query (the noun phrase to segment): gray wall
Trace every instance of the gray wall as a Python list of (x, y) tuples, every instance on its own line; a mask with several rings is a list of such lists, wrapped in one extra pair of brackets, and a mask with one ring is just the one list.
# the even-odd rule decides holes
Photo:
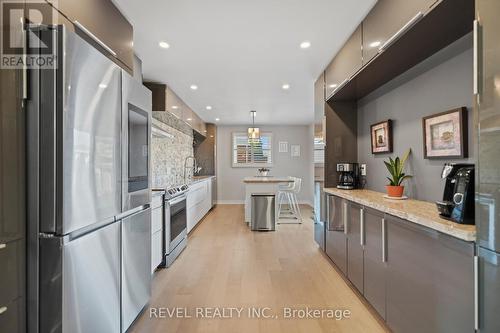
[[(476, 132), (473, 128), (474, 118), (472, 108), (473, 97), (472, 90), (472, 66), (473, 62), (472, 43), (470, 36), (466, 37), (428, 59), (358, 102), (358, 162), (367, 164), (367, 189), (385, 192), (387, 171), (382, 161), (391, 156), (401, 156), (409, 147), (413, 150), (406, 170), (415, 177), (410, 181), (406, 183), (406, 194), (412, 198), (428, 201), (441, 200), (444, 184), (440, 177), (443, 164), (449, 160), (429, 160), (423, 158), (423, 146), (422, 117), (459, 107), (466, 106), (469, 111), (469, 159), (458, 162), (474, 162), (476, 158), (475, 138)], [(370, 143), (370, 125), (391, 118), (393, 122), (394, 154), (372, 155)]]
[[(273, 132), (273, 154), (274, 164), (271, 168), (271, 175), (278, 176), (293, 176), (302, 178), (303, 182), (303, 187), (298, 200), (312, 205), (313, 199), (313, 158), (312, 154), (313, 142), (313, 131), (311, 126), (307, 125), (302, 126), (259, 126), (263, 132)], [(223, 204), (226, 203), (243, 203), (245, 194), (243, 178), (257, 175), (259, 168), (232, 168), (232, 149), (231, 145), (233, 132), (247, 132), (248, 125), (243, 126), (217, 126), (217, 164), (218, 202)], [(291, 157), (290, 150), (290, 144), (299, 144), (301, 147), (301, 157)], [(278, 153), (278, 147), (279, 141), (287, 141), (289, 145), (289, 153)]]

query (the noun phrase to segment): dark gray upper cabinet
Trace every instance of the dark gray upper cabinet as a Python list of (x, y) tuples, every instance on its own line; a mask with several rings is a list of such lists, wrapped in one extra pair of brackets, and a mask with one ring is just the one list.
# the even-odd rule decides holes
[(386, 216), (388, 249), (387, 255), (388, 265), (386, 285), (386, 320), (390, 328), (395, 332), (403, 332), (407, 333), (418, 332), (474, 332), (474, 276), (473, 267), (474, 245), (437, 232), (391, 216)]
[(379, 314), (379, 315), (385, 319), (386, 307), (386, 264), (384, 256), (385, 253), (383, 247), (385, 246), (384, 242), (386, 239), (383, 235), (383, 214), (372, 209), (364, 208), (364, 226), (365, 236), (364, 259), (364, 296)]
[(315, 83), (314, 88), (315, 97), (314, 102), (314, 110), (316, 123), (318, 123), (318, 119), (319, 117), (323, 118), (324, 114), (325, 93), (324, 80), (324, 73), (321, 73), (321, 74)]
[(359, 26), (350, 37), (345, 44), (325, 70), (326, 92), (326, 99), (328, 99), (335, 90), (346, 80), (356, 73), (362, 66), (362, 49), (361, 51), (362, 39), (361, 26)]
[(345, 274), (347, 274), (347, 238), (345, 234), (345, 226), (346, 222), (345, 218), (346, 214), (345, 213), (347, 202), (339, 197), (328, 195), (327, 198), (327, 218), (326, 243), (325, 245), (327, 254), (339, 269)]
[(393, 36), (407, 23), (420, 12), (424, 14), (437, 0), (414, 0), (410, 1), (392, 0), (379, 0), (364, 20), (363, 23), (363, 63), (366, 64), (378, 53), (380, 47)]
[(77, 26), (83, 27), (83, 30), (87, 30), (107, 46), (111, 51), (103, 48), (108, 54), (116, 53), (115, 57), (129, 69), (133, 70), (133, 27), (121, 13), (111, 0), (59, 0), (57, 1), (48, 1), (54, 5), (64, 15)]
[(364, 234), (364, 230), (362, 217), (363, 211), (360, 205), (353, 203), (349, 203), (348, 207), (347, 240), (347, 254), (348, 278), (361, 293), (363, 293), (363, 256)]

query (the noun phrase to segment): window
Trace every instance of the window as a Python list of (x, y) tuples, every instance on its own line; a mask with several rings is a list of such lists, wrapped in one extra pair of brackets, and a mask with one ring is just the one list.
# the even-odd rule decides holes
[(314, 163), (317, 164), (324, 164), (325, 156), (325, 145), (322, 137), (315, 137), (314, 140)]
[(233, 167), (259, 167), (272, 166), (272, 133), (261, 133), (260, 139), (254, 140), (250, 140), (247, 133), (233, 133), (232, 145), (233, 151)]

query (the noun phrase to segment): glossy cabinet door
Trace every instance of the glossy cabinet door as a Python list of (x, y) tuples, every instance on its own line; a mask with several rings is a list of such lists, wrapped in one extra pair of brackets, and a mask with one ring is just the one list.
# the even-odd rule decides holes
[(317, 123), (323, 119), (324, 115), (325, 92), (324, 72), (323, 74), (323, 71), (316, 81), (314, 85), (314, 105), (315, 123)]
[(500, 253), (500, 210), (499, 206), (500, 198), (500, 109), (500, 45), (499, 40), (500, 22), (499, 18), (500, 8), (500, 1), (494, 0), (476, 0), (476, 18), (479, 23), (475, 33), (479, 42), (475, 45), (477, 56), (477, 70), (475, 74), (478, 81), (479, 104), (476, 104), (476, 110), (478, 114), (480, 130), (479, 134), (478, 167), (478, 186), (479, 199), (476, 204), (478, 236), (478, 242), (481, 246)]
[(423, 14), (427, 12), (432, 5), (437, 1), (435, 0), (413, 0), (409, 1), (393, 0), (379, 0), (363, 21), (363, 64), (368, 63), (378, 52), (380, 47), (394, 35), (413, 18), (420, 12)]
[(363, 258), (364, 234), (364, 226), (362, 226), (363, 220), (363, 209), (357, 204), (351, 202), (348, 205), (347, 218), (348, 222), (347, 225), (347, 262), (348, 272), (347, 274), (348, 278), (361, 293), (363, 293)]
[(382, 318), (386, 319), (386, 266), (384, 249), (386, 237), (382, 235), (384, 231), (383, 224), (384, 215), (380, 212), (371, 209), (365, 208), (364, 213), (365, 246), (364, 249), (364, 296), (374, 308)]
[(171, 88), (167, 86), (166, 91), (166, 110), (176, 116), (177, 118), (182, 119), (183, 106), (181, 101)]
[(119, 60), (130, 69), (133, 69), (133, 27), (121, 13), (111, 0), (58, 0), (56, 1), (48, 1), (51, 3), (70, 20), (77, 25), (83, 26), (111, 49)]
[(354, 74), (362, 67), (362, 40), (361, 25), (354, 32), (334, 58), (325, 71), (326, 91), (326, 99), (328, 100), (332, 94), (345, 80), (350, 78)]
[(347, 274), (347, 238), (345, 232), (345, 214), (347, 203), (346, 201), (338, 197), (331, 195), (327, 195), (327, 219), (326, 242), (325, 246), (327, 255), (344, 274)]
[(400, 219), (386, 215), (388, 248), (387, 257), (388, 263), (386, 291), (386, 320), (389, 327), (395, 332), (429, 332), (474, 332), (474, 274), (473, 269), (474, 245)]

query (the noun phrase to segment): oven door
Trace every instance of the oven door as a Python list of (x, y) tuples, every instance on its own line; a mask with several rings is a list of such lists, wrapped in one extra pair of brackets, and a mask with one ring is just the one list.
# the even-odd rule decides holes
[(168, 235), (167, 234), (169, 244), (168, 249), (168, 254), (186, 237), (187, 233), (187, 226), (186, 203), (186, 196), (184, 195), (173, 199), (168, 202), (170, 210), (170, 231)]
[(122, 171), (122, 213), (151, 202), (151, 167), (150, 162), (151, 140), (151, 92), (141, 84), (133, 79), (128, 73), (122, 71), (122, 88), (123, 92), (122, 111)]

